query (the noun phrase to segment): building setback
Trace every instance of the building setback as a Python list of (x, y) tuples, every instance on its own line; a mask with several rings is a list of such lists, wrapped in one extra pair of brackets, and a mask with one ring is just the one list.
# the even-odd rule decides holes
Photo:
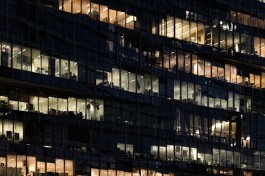
[(265, 175), (265, 5), (265, 0), (0, 0), (0, 176), (203, 176), (222, 175), (245, 176), (261, 176)]

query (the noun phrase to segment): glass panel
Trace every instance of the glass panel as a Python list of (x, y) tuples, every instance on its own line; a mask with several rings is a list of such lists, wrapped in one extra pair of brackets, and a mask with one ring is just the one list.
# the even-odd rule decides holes
[(159, 88), (159, 81), (158, 77), (154, 76), (152, 78), (152, 89), (153, 95), (154, 95), (158, 96)]
[(187, 83), (185, 82), (181, 82), (181, 100), (185, 100), (186, 102), (187, 98), (187, 91), (188, 93), (187, 88)]
[(196, 75), (198, 74), (198, 65), (197, 56), (193, 54), (192, 57), (192, 73)]
[(136, 83), (137, 93), (144, 93), (144, 80), (143, 75), (137, 75), (137, 82)]
[(104, 110), (103, 101), (101, 100), (87, 99), (88, 104), (87, 105), (87, 111), (88, 109), (87, 113), (88, 119), (95, 120), (104, 120), (103, 113), (104, 115)]
[(57, 98), (53, 97), (49, 97), (48, 99), (49, 105), (49, 114), (54, 115), (58, 114), (57, 113), (58, 107)]
[(64, 11), (71, 13), (72, 12), (71, 7), (72, 9), (72, 1), (65, 0), (63, 1), (64, 5), (63, 4)]
[(121, 70), (121, 88), (122, 90), (126, 90), (127, 92), (128, 88), (128, 73), (131, 74), (131, 73), (124, 70)]
[(237, 68), (236, 67), (231, 65), (231, 83), (234, 83), (235, 84), (237, 80)]
[(109, 22), (108, 15), (108, 7), (103, 5), (100, 5), (100, 21), (107, 22)]
[[(205, 33), (204, 24), (198, 23), (198, 27), (197, 42), (200, 44), (205, 44)], [(206, 27), (207, 29), (207, 26)]]
[(41, 62), (42, 60), (41, 67), (41, 73), (47, 75), (49, 74), (49, 57), (45, 55), (41, 55)]
[(183, 20), (182, 19), (183, 23), (182, 32), (182, 36), (183, 40), (190, 41), (190, 28), (189, 21)]
[[(8, 167), (7, 171), (7, 175), (16, 175), (16, 156), (14, 155), (8, 155), (7, 158), (7, 169)], [(21, 173), (20, 174), (21, 176)]]
[(183, 145), (182, 149), (182, 153), (183, 161), (189, 161), (190, 157), (189, 147), (184, 147)]
[(72, 116), (76, 114), (77, 106), (76, 98), (72, 97), (68, 97), (68, 113), (71, 117), (72, 114)]
[(45, 162), (39, 162), (38, 160), (37, 165), (37, 173), (39, 174), (43, 174), (44, 175), (46, 173), (45, 168)]
[(117, 24), (123, 27), (125, 27), (125, 13), (120, 11), (117, 11)]
[(191, 70), (191, 58), (189, 53), (185, 53), (185, 70), (186, 72), (190, 72)]
[(62, 1), (64, 0), (59, 0), (59, 10), (63, 10), (63, 4)]
[(217, 74), (219, 75), (217, 75), (219, 80), (224, 80), (224, 68), (220, 67), (218, 67), (218, 69)]
[(39, 112), (44, 114), (48, 114), (48, 98), (46, 97), (39, 97)]
[(197, 43), (198, 36), (197, 35), (197, 23), (191, 22), (190, 37), (191, 42)]
[(86, 112), (85, 108), (86, 110), (85, 99), (77, 99), (77, 116), (81, 118), (85, 118), (85, 114), (86, 115), (85, 113)]
[(96, 104), (97, 104), (96, 113), (96, 119), (102, 121), (104, 120), (104, 115), (103, 117), (104, 113), (104, 104), (103, 100), (95, 100)]
[(113, 84), (115, 88), (119, 88), (120, 86), (120, 74), (119, 69), (113, 68), (112, 70), (113, 76), (112, 81), (113, 79)]
[(117, 21), (116, 10), (109, 9), (109, 23), (113, 24), (117, 24)]
[(36, 157), (34, 157), (28, 156), (27, 159), (27, 166), (28, 172), (34, 174), (32, 173), (36, 173)]
[(183, 71), (184, 71), (184, 53), (182, 51), (178, 51), (178, 70)]
[(99, 169), (92, 168), (91, 171), (91, 176), (99, 176)]
[(78, 81), (78, 67), (77, 62), (70, 61), (70, 77), (68, 77), (72, 80)]
[(260, 47), (258, 44), (258, 49), (260, 49), (260, 55), (261, 57), (265, 57), (265, 39), (261, 39)]
[(58, 58), (54, 58), (55, 60), (55, 77), (60, 77), (60, 60)]
[(172, 161), (174, 160), (174, 145), (167, 145), (167, 160)]
[(197, 149), (195, 148), (191, 148), (191, 149), (190, 153), (191, 151), (191, 156), (190, 157), (191, 161), (197, 161)]
[(18, 90), (16, 89), (12, 89), (14, 90), (10, 89), (12, 90), (9, 92), (9, 109), (18, 110), (18, 97), (19, 99), (18, 94)]
[(73, 0), (73, 13), (81, 13), (81, 0)]
[[(10, 108), (8, 106), (8, 92), (10, 91), (2, 89), (1, 91), (0, 89), (0, 108), (6, 109)], [(5, 88), (4, 86), (3, 88)]]
[[(68, 60), (61, 59), (61, 64), (60, 62), (61, 66), (60, 68), (62, 69), (60, 70), (61, 72), (60, 76), (61, 75), (60, 77), (69, 79), (67, 78), (69, 78), (69, 67)], [(57, 63), (57, 60), (56, 61)]]
[(167, 16), (167, 37), (173, 38), (174, 36), (174, 17), (172, 16)]
[(13, 45), (13, 57), (12, 55), (13, 59), (13, 68), (17, 69), (21, 69), (22, 56), (21, 55), (21, 46), (19, 45)]
[(56, 159), (55, 161), (56, 169), (56, 173), (62, 174), (63, 176), (64, 172), (64, 160), (62, 159)]
[(194, 103), (194, 84), (192, 83), (188, 83), (188, 93), (187, 91), (188, 95), (188, 102), (193, 103)]
[(47, 162), (46, 165), (47, 169), (47, 173), (54, 175), (52, 174), (55, 173), (55, 163), (53, 163)]
[(126, 28), (133, 29), (134, 29), (136, 18), (135, 16), (130, 15), (126, 14)]
[(163, 52), (163, 64), (164, 68), (169, 68), (169, 64), (170, 62), (169, 59), (170, 61), (169, 48), (168, 47), (164, 47)]
[(58, 99), (58, 115), (66, 115), (67, 113), (67, 99), (59, 98)]
[(149, 94), (150, 95), (152, 90), (151, 87), (151, 76), (148, 74), (144, 74), (144, 82), (145, 88), (144, 92), (145, 94)]
[(198, 71), (198, 75), (200, 76), (204, 76), (205, 74), (205, 67), (204, 69), (205, 65), (204, 67), (204, 61), (202, 60), (198, 60), (197, 64), (199, 65), (197, 65), (198, 69), (197, 67)]
[(82, 0), (82, 14), (90, 15), (90, 9), (91, 11), (90, 6), (91, 8), (90, 4), (90, 0)]
[(235, 108), (236, 111), (239, 112), (240, 104), (240, 96), (237, 94), (235, 94), (234, 104)]
[(94, 3), (91, 3), (92, 7), (91, 5), (91, 13), (89, 14), (91, 18), (95, 20), (99, 20), (99, 5)]
[(169, 67), (174, 69), (176, 66), (176, 61), (177, 63), (176, 58), (176, 53), (175, 49), (171, 49), (170, 54), (170, 64), (169, 65), (171, 66)]
[(225, 65), (225, 81), (230, 82), (231, 82), (231, 72), (230, 65), (226, 64)]
[(163, 18), (160, 18), (159, 32), (159, 35), (164, 36), (166, 36), (166, 19), (162, 17)]
[(201, 105), (201, 86), (199, 85), (195, 85), (195, 93), (194, 91), (195, 99), (195, 104), (200, 105)]
[(2, 45), (1, 60), (1, 65), (5, 67), (11, 67), (11, 45), (8, 43), (4, 43), (3, 41)]
[(207, 78), (211, 78), (211, 63), (206, 61), (205, 62), (205, 75)]
[(261, 56), (261, 47), (260, 38), (258, 37), (254, 37), (254, 43), (255, 55), (260, 56)]
[(30, 112), (31, 111), (36, 112), (36, 111), (39, 112), (38, 97), (36, 96), (29, 96), (29, 104), (27, 105)]
[(217, 78), (217, 66), (212, 65), (212, 78)]
[(255, 75), (255, 86), (256, 88), (260, 88), (260, 76), (259, 75)]
[(159, 149), (159, 156), (160, 154), (159, 158), (163, 160), (166, 160), (166, 147), (162, 146), (160, 146)]
[(129, 91), (132, 92), (136, 92), (136, 84), (139, 86), (139, 81), (138, 84), (137, 84), (136, 79), (136, 75), (134, 73), (130, 73), (129, 71)]
[(17, 155), (17, 171), (18, 173), (16, 174), (20, 175), (24, 175), (27, 171), (26, 172), (27, 169), (26, 164), (27, 166), (26, 160), (26, 156), (24, 155)]
[(29, 71), (31, 71), (32, 60), (31, 59), (31, 48), (23, 47), (22, 54), (22, 70)]
[(36, 73), (42, 73), (41, 66), (41, 58), (40, 51), (38, 50), (32, 49), (32, 71)]
[(214, 101), (215, 99), (211, 97), (209, 97), (209, 107), (214, 108)]
[(177, 18), (175, 18), (175, 38), (180, 39), (181, 41), (182, 37), (182, 28), (183, 30), (182, 25), (182, 20)]
[(151, 147), (150, 153), (152, 157), (152, 158), (157, 159), (158, 155), (158, 147), (153, 145)]
[(262, 84), (261, 86), (263, 87), (261, 88), (265, 88), (265, 73), (263, 71), (262, 73), (262, 79), (261, 77)]

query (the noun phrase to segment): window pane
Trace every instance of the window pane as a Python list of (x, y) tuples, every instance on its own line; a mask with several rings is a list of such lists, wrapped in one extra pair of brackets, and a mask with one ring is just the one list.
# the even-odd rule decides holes
[(41, 55), (41, 63), (42, 61), (41, 66), (41, 73), (47, 75), (49, 74), (49, 57), (45, 55)]
[(68, 113), (71, 117), (72, 114), (72, 116), (76, 114), (76, 113), (77, 103), (76, 105), (77, 101), (76, 103), (76, 98), (72, 97), (68, 97)]
[(77, 62), (70, 61), (70, 79), (73, 80), (78, 81), (78, 67)]
[(73, 0), (73, 13), (81, 13), (81, 0)]
[(48, 114), (48, 98), (46, 97), (39, 97), (39, 112), (41, 113)]
[(61, 59), (61, 64), (60, 62), (61, 66), (60, 68), (61, 74), (60, 73), (61, 76), (59, 77), (66, 78), (68, 79), (69, 77), (69, 72), (68, 74), (69, 69), (68, 60)]
[(63, 8), (64, 6), (64, 11), (69, 12), (71, 13), (72, 3), (72, 1), (64, 0), (63, 3), (64, 3)]
[(108, 17), (108, 7), (103, 5), (100, 5), (100, 21), (107, 22), (109, 22)]
[(67, 99), (62, 98), (58, 98), (58, 114), (61, 115), (65, 115), (67, 111)]
[(85, 118), (86, 113), (84, 112), (86, 112), (85, 108), (86, 110), (85, 99), (77, 99), (77, 116), (83, 118)]
[(182, 37), (182, 28), (183, 30), (182, 25), (182, 20), (177, 18), (175, 18), (175, 38), (180, 39), (181, 41)]
[(167, 37), (169, 37), (173, 38), (174, 36), (174, 17), (172, 16), (167, 16)]
[(125, 27), (125, 13), (120, 11), (117, 11), (117, 24), (123, 27)]
[(91, 3), (92, 7), (91, 5), (91, 11), (90, 16), (92, 19), (99, 20), (99, 5), (94, 3)]
[(32, 63), (31, 58), (31, 48), (23, 47), (22, 54), (22, 70), (29, 71), (31, 71), (31, 61)]
[(38, 50), (32, 49), (32, 71), (36, 73), (41, 73), (41, 60), (40, 51)]
[(21, 69), (21, 64), (22, 60), (21, 53), (21, 46), (19, 45), (13, 45), (13, 50), (11, 51), (13, 51), (12, 55), (13, 53), (13, 58), (12, 63), (13, 61), (12, 65), (13, 63), (13, 68), (17, 69)]
[(90, 4), (90, 0), (82, 0), (82, 14), (84, 14), (89, 15), (90, 13), (90, 6), (91, 8)]
[(116, 10), (109, 9), (109, 22), (112, 24), (117, 24)]
[(11, 67), (11, 45), (8, 43), (2, 43), (2, 47), (1, 58), (1, 65), (5, 67)]

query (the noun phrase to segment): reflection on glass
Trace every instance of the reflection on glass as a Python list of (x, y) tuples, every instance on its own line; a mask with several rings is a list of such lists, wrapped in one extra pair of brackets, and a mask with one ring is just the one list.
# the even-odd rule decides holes
[(46, 55), (41, 55), (41, 73), (45, 75), (48, 75), (49, 73), (49, 57)]
[(41, 58), (40, 51), (38, 50), (32, 49), (32, 71), (36, 73), (42, 73), (41, 68)]
[(44, 114), (48, 114), (48, 98), (44, 97), (39, 97), (39, 112)]
[(31, 64), (32, 66), (31, 62), (32, 64), (31, 53), (31, 48), (23, 47), (22, 50), (22, 70), (29, 71), (31, 71)]
[(13, 53), (12, 57), (13, 61), (12, 59), (13, 68), (17, 69), (21, 69), (22, 56), (21, 55), (21, 47), (18, 45), (13, 45), (13, 50), (11, 51), (13, 51), (12, 55)]
[(3, 42), (2, 44), (1, 59), (1, 65), (5, 67), (11, 67), (11, 45), (8, 43)]

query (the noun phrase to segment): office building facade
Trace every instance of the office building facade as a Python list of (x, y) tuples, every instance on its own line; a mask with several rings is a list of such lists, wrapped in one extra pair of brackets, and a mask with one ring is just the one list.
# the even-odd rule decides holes
[(62, 175), (73, 176), (187, 176), (222, 175), (249, 176), (265, 175), (265, 44), (265, 2), (261, 0), (1, 0), (0, 7), (0, 156), (0, 176)]

